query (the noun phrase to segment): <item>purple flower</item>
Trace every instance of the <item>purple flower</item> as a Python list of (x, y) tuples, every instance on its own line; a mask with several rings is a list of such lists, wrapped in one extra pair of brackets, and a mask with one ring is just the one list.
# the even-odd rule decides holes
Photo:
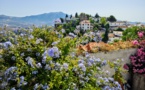
[(86, 70), (86, 68), (84, 64), (82, 63), (80, 63), (79, 66), (80, 69), (85, 72)]
[(48, 55), (51, 57), (55, 58), (59, 58), (60, 53), (57, 47), (53, 47), (48, 50)]
[(54, 57), (54, 52), (53, 48), (51, 48), (48, 50), (48, 54), (50, 57)]

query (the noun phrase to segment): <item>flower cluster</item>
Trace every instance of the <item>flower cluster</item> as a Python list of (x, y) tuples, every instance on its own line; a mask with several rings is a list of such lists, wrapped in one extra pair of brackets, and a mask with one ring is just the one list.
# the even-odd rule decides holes
[(142, 31), (138, 32), (138, 36), (139, 38), (143, 38), (144, 34), (144, 33), (145, 32)]
[(145, 74), (145, 70), (144, 66), (145, 64), (145, 48), (141, 47), (139, 49), (138, 47), (136, 54), (135, 55), (131, 55), (130, 58), (133, 69), (133, 73)]
[(124, 68), (128, 70), (130, 70), (134, 73), (143, 74), (145, 75), (145, 67), (144, 69), (145, 63), (145, 40), (143, 40), (143, 38), (145, 35), (144, 36), (144, 31), (141, 31), (137, 33), (139, 38), (138, 40), (135, 40), (132, 42), (133, 44), (138, 46), (137, 49), (136, 53), (135, 54), (130, 56), (131, 64), (132, 65), (124, 65)]
[(43, 55), (44, 59), (47, 55), (53, 58), (59, 58), (60, 54), (60, 52), (57, 47), (53, 47), (51, 48), (50, 48), (43, 53)]
[(3, 46), (5, 49), (9, 49), (8, 48), (13, 46), (11, 42), (10, 41), (6, 41), (8, 42), (0, 43), (0, 47), (2, 48)]
[(10, 90), (29, 90), (27, 89), (34, 90), (78, 90), (82, 89), (87, 90), (104, 90), (111, 89), (122, 90), (121, 84), (119, 80), (124, 78), (118, 77), (116, 73), (113, 77), (108, 70), (104, 69), (104, 65), (105, 66), (109, 64), (114, 66), (110, 68), (113, 68), (115, 72), (119, 73), (121, 72), (119, 68), (121, 67), (118, 62), (109, 62), (109, 61), (98, 58), (92, 56), (87, 53), (86, 52), (84, 56), (81, 55), (77, 56), (76, 51), (76, 43), (80, 42), (78, 37), (73, 38), (75, 39), (67, 38), (58, 38), (58, 35), (61, 35), (61, 32), (52, 31), (47, 29), (42, 29), (36, 28), (26, 36), (18, 36), (17, 40), (17, 44), (13, 44), (15, 46), (9, 49), (3, 49), (0, 60), (2, 60), (4, 64), (1, 64), (4, 66), (3, 71), (5, 71), (1, 78), (0, 79), (2, 83), (0, 81), (0, 87), (1, 89), (1, 85), (3, 89)]

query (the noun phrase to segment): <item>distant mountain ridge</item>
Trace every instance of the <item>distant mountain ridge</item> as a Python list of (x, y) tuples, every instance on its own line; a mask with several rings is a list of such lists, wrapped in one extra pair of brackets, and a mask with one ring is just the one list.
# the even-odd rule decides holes
[(66, 14), (62, 12), (49, 12), (51, 13), (47, 13), (36, 15), (34, 15), (22, 17), (15, 17), (3, 15), (0, 15), (0, 26), (7, 25), (11, 26), (12, 27), (18, 27), (18, 26), (22, 27), (26, 27), (32, 25), (38, 25), (36, 26), (45, 25), (53, 25), (55, 20), (59, 18), (64, 18)]

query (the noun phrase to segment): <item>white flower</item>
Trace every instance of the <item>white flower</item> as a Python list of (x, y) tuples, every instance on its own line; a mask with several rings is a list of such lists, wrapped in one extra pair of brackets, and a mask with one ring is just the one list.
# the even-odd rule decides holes
[(99, 58), (95, 59), (95, 61), (99, 63), (100, 61), (101, 63), (101, 59)]
[(32, 71), (32, 74), (37, 74), (39, 72), (37, 71)]
[(39, 57), (40, 55), (39, 51), (38, 53), (37, 51), (36, 56)]
[(25, 35), (22, 33), (19, 35), (23, 37)]
[(24, 53), (21, 53), (21, 56), (24, 56)]
[(14, 86), (13, 88), (9, 89), (12, 90), (16, 90)]
[(34, 86), (34, 90), (37, 90), (39, 86), (39, 83), (36, 83)]
[(41, 63), (37, 63), (36, 66), (38, 68), (42, 68), (42, 67)]
[(115, 79), (110, 77), (107, 79), (113, 82), (114, 80)]
[(51, 70), (51, 67), (47, 64), (46, 63), (45, 69), (47, 70)]
[(73, 33), (69, 33), (70, 36), (75, 37), (77, 36)]
[(14, 56), (11, 57), (12, 60), (16, 60), (16, 57)]
[(32, 51), (31, 48), (28, 48), (27, 51), (30, 52)]
[(42, 63), (45, 64), (46, 62), (46, 60), (47, 56), (43, 56)]
[(0, 58), (2, 58), (2, 55), (0, 55)]
[(63, 66), (64, 69), (67, 70), (69, 65), (66, 63), (64, 63)]
[(44, 40), (40, 38), (36, 40), (36, 44), (38, 44), (42, 41)]
[(24, 60), (26, 60), (29, 66), (30, 65), (33, 69), (34, 67), (33, 62), (35, 61), (30, 57), (28, 57)]
[(32, 36), (31, 34), (28, 38), (29, 40), (34, 38), (33, 34)]
[(65, 33), (65, 30), (63, 29), (60, 31), (63, 33)]

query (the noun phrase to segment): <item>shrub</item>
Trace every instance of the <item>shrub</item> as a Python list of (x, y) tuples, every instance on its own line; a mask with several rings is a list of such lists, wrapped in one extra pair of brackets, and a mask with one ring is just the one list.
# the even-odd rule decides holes
[[(0, 61), (3, 61), (3, 66), (5, 66), (1, 69), (5, 72), (4, 73), (0, 78), (0, 81), (1, 89), (7, 90), (9, 89), (14, 90), (18, 89), (23, 90), (33, 90), (31, 89), (38, 90), (68, 90), (66, 89), (74, 90), (78, 89), (89, 90), (87, 89), (95, 90), (99, 90), (103, 89), (104, 90), (111, 89), (122, 90), (121, 87), (123, 80), (123, 79), (120, 74), (121, 70), (120, 62), (118, 61), (114, 63), (109, 61), (93, 57), (92, 57), (87, 53), (85, 53), (85, 56), (81, 57), (82, 56), (77, 57), (75, 51), (75, 45), (79, 39), (77, 39), (77, 37), (73, 39), (60, 37), (61, 33), (45, 29), (35, 28), (32, 33), (29, 34), (29, 35), (17, 37), (17, 44), (13, 44), (13, 46), (3, 50), (1, 54)], [(115, 73), (114, 77), (110, 77), (108, 71), (103, 71), (103, 66), (107, 65), (109, 63), (110, 67), (115, 68)]]

